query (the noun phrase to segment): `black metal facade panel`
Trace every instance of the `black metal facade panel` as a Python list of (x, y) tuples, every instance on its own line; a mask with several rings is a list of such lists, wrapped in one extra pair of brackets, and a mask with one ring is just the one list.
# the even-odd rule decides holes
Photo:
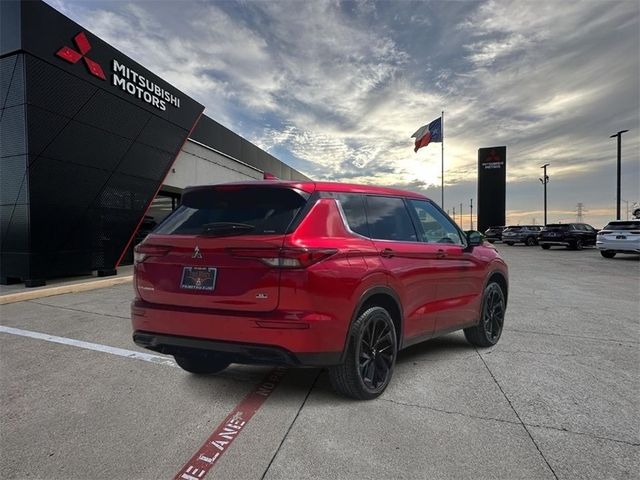
[(21, 15), (20, 2), (17, 0), (2, 0), (0, 3), (0, 56), (11, 54), (19, 50), (21, 46), (21, 28), (20, 13)]
[[(21, 53), (0, 58), (1, 106), (0, 139), (0, 242), (0, 276), (5, 280), (15, 277), (25, 280), (47, 278), (114, 268), (202, 109), (200, 105), (115, 50), (42, 2), (19, 2), (19, 8)], [(170, 98), (179, 98), (179, 105), (166, 105), (162, 110), (127, 91), (113, 81), (117, 73), (124, 75), (125, 71), (113, 70), (114, 60), (148, 79)], [(77, 62), (69, 62), (55, 54), (64, 46), (83, 53)], [(82, 31), (90, 48), (81, 48), (75, 36)], [(102, 70), (90, 69), (85, 57), (99, 64)]]
[[(108, 92), (76, 78), (67, 71), (26, 54), (26, 122), (28, 130), (29, 164), (30, 265), (29, 278), (41, 278), (114, 268), (145, 210), (165, 176), (187, 135), (188, 131)], [(73, 89), (55, 87), (59, 83), (73, 85)], [(70, 97), (65, 103), (61, 97)]]
[(193, 140), (203, 144), (265, 172), (270, 173), (284, 180), (310, 180), (306, 176), (285, 164), (276, 158), (207, 116), (203, 115), (190, 136)]
[(483, 231), (492, 226), (501, 226), (505, 225), (506, 219), (506, 146), (484, 148), (478, 149), (478, 197), (477, 206), (478, 230)]
[(24, 93), (24, 67), (23, 63), (24, 55), (12, 55), (0, 59), (0, 108), (6, 108), (18, 105), (25, 104)]
[[(40, 1), (24, 1), (20, 3), (21, 33), (21, 48), (26, 52), (69, 73), (85, 82), (85, 88), (92, 86), (103, 90), (186, 130), (191, 128), (195, 119), (204, 110), (201, 105), (133, 60), (112, 47), (86, 29), (64, 16), (48, 5)], [(74, 63), (65, 60), (55, 54), (63, 47), (80, 52), (75, 37), (81, 33), (85, 34), (89, 49), (83, 56)], [(153, 91), (156, 86), (163, 92), (159, 96), (166, 94), (179, 99), (179, 106), (167, 102), (163, 111), (144, 99), (143, 90), (149, 94), (148, 84)], [(104, 75), (104, 79), (92, 72), (85, 58), (98, 64)], [(126, 78), (128, 87), (135, 93), (130, 93), (125, 86), (117, 81)], [(57, 95), (56, 98), (74, 98), (70, 95)], [(114, 61), (126, 68), (118, 70), (115, 66)], [(144, 57), (145, 53), (141, 48), (140, 55)]]
[(28, 273), (29, 261), (28, 255), (29, 243), (29, 220), (30, 210), (27, 172), (28, 164), (25, 117), (26, 119), (25, 92), (23, 55), (11, 55), (0, 59), (0, 117), (0, 276), (6, 277), (9, 270), (24, 274)]

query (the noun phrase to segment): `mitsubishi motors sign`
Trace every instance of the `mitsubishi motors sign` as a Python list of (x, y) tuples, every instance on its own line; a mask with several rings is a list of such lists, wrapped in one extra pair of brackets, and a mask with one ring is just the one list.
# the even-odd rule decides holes
[(478, 151), (478, 197), (477, 202), (478, 230), (483, 231), (492, 226), (501, 226), (505, 225), (506, 217), (506, 146), (498, 146), (494, 147), (480, 148)]
[[(164, 112), (169, 104), (180, 109), (180, 98), (174, 95), (156, 83), (122, 62), (114, 58), (111, 62), (112, 71), (111, 78), (111, 84)], [(77, 64), (82, 58), (90, 74), (105, 81), (107, 79), (101, 65), (87, 56), (92, 48), (84, 30), (74, 36), (74, 43), (78, 50), (65, 45), (56, 52), (56, 56), (72, 64)]]
[[(186, 130), (191, 128), (195, 120), (204, 108), (188, 96), (143, 66), (145, 59), (145, 51), (139, 51), (139, 57), (134, 60), (128, 57), (91, 32), (91, 25), (81, 26), (58, 12), (45, 3), (36, 1), (8, 2), (9, 7), (14, 5), (16, 18), (12, 21), (21, 27), (12, 32), (3, 28), (3, 39), (10, 33), (14, 35), (0, 46), (1, 55), (6, 55), (18, 49), (43, 60), (55, 68), (63, 70), (86, 82), (104, 91), (138, 106)], [(3, 15), (11, 15), (11, 11), (3, 8)]]
[(165, 112), (167, 105), (171, 105), (176, 108), (180, 108), (180, 98), (174, 95), (149, 79), (114, 58), (112, 61), (112, 85), (117, 86), (128, 93)]

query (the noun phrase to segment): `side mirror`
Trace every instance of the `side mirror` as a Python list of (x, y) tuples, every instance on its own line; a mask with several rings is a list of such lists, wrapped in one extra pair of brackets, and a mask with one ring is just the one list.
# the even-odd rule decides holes
[(466, 232), (467, 240), (470, 247), (482, 245), (484, 240), (484, 236), (481, 232), (472, 230)]

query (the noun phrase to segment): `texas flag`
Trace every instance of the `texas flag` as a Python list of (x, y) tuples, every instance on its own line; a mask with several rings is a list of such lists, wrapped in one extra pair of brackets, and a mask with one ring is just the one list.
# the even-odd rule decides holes
[(410, 138), (416, 138), (414, 152), (417, 152), (421, 148), (427, 146), (431, 142), (442, 142), (442, 118), (440, 117), (427, 125), (423, 126), (416, 131)]

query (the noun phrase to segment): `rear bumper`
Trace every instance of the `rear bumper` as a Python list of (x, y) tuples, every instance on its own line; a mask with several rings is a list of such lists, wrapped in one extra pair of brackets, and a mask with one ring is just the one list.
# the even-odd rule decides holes
[(599, 250), (603, 250), (612, 251), (618, 253), (640, 253), (640, 241), (633, 241), (629, 242), (619, 241), (600, 241), (600, 240), (596, 242), (596, 246)]
[(209, 353), (224, 354), (232, 363), (277, 365), (292, 366), (326, 366), (337, 365), (340, 361), (340, 352), (330, 353), (293, 353), (283, 348), (274, 346), (210, 340), (169, 335), (154, 334), (150, 332), (134, 331), (133, 340), (138, 346), (161, 353), (173, 355), (205, 355)]
[(149, 304), (139, 300), (133, 302), (131, 308), (135, 343), (145, 348), (167, 354), (218, 352), (226, 355), (235, 363), (305, 366), (328, 366), (340, 364), (349, 321), (341, 322), (334, 318), (313, 313), (276, 311), (263, 314), (255, 313), (232, 314)]
[(502, 242), (512, 242), (516, 243), (523, 242), (526, 240), (526, 237), (522, 236), (503, 236), (502, 240), (504, 241)]
[(560, 246), (569, 246), (571, 245), (569, 241), (555, 240), (542, 239), (538, 239), (538, 243), (541, 245)]

